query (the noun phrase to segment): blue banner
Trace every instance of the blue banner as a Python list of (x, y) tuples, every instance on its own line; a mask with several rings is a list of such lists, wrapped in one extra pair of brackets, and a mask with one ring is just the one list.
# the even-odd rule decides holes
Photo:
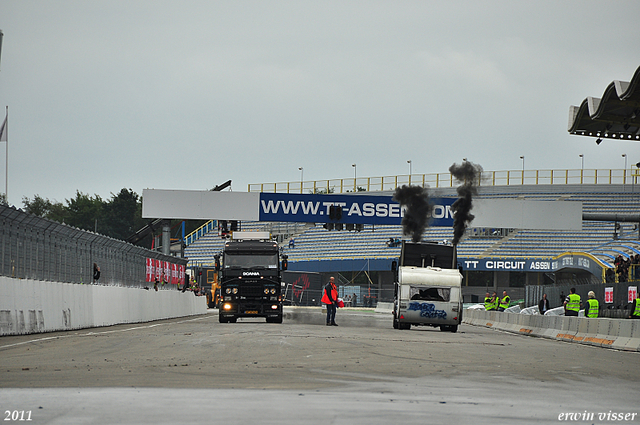
[[(324, 223), (333, 222), (356, 224), (400, 225), (405, 210), (390, 196), (352, 195), (310, 194), (260, 193), (259, 221)], [(434, 206), (429, 226), (449, 227), (453, 226), (453, 214), (450, 208), (456, 198), (441, 198), (429, 200)], [(330, 219), (330, 210), (332, 206), (341, 208), (341, 219)]]

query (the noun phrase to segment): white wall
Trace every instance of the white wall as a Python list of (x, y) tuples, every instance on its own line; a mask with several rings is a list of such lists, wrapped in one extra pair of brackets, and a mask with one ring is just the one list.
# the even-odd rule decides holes
[(13, 335), (86, 328), (100, 326), (107, 326), (124, 323), (136, 323), (176, 317), (181, 317), (206, 313), (207, 307), (205, 297), (195, 297), (193, 293), (168, 290), (157, 291), (123, 287), (71, 284), (0, 277), (0, 335)]

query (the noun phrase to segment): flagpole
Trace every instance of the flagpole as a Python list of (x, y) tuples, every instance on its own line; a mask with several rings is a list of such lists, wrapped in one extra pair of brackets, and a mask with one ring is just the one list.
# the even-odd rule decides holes
[(6, 107), (6, 125), (5, 129), (6, 141), (5, 140), (6, 146), (6, 153), (5, 158), (6, 162), (5, 167), (5, 200), (7, 203), (7, 205), (9, 205), (8, 196), (8, 104)]

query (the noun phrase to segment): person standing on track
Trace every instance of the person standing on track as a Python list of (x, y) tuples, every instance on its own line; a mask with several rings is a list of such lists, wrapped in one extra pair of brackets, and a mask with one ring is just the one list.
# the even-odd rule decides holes
[(326, 305), (327, 313), (326, 322), (326, 326), (338, 326), (335, 322), (335, 318), (337, 309), (338, 297), (338, 293), (334, 277), (332, 276), (329, 281), (324, 287), (323, 294), (321, 301)]

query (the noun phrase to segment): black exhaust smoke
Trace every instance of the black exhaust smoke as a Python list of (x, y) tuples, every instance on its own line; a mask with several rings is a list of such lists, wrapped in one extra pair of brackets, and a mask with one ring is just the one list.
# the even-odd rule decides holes
[(456, 246), (464, 234), (466, 227), (475, 217), (471, 212), (473, 196), (477, 195), (477, 187), (478, 179), (483, 170), (481, 166), (465, 160), (462, 164), (458, 165), (454, 163), (448, 170), (461, 184), (457, 189), (458, 198), (453, 204), (451, 208), (454, 214), (454, 223), (453, 227), (454, 233), (453, 244)]
[(428, 225), (428, 220), (431, 214), (433, 206), (429, 204), (429, 199), (427, 189), (420, 186), (403, 185), (403, 186), (396, 188), (393, 199), (406, 209), (401, 223), (403, 227), (403, 234), (411, 237), (413, 242), (420, 242), (422, 234)]

